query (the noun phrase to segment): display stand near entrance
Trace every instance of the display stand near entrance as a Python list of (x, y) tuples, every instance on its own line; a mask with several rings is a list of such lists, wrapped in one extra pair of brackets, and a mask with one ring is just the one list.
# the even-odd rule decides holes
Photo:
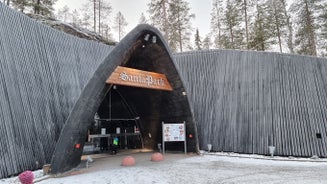
[(162, 140), (163, 154), (165, 154), (165, 142), (184, 142), (184, 153), (187, 154), (186, 134), (186, 130), (185, 121), (182, 123), (168, 123), (162, 122)]

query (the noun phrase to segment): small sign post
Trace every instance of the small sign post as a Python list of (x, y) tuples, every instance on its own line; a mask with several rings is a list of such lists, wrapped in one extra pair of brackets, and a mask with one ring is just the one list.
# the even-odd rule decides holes
[(162, 122), (162, 139), (163, 155), (165, 152), (165, 142), (184, 142), (184, 150), (185, 154), (187, 154), (186, 135), (186, 130), (185, 121), (182, 123), (166, 123)]

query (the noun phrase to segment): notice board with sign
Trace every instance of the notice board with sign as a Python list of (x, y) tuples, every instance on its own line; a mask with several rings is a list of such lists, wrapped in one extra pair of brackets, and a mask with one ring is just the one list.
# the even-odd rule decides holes
[(186, 131), (185, 122), (181, 123), (166, 123), (162, 122), (162, 139), (163, 153), (165, 153), (165, 142), (184, 142), (184, 151), (186, 155)]

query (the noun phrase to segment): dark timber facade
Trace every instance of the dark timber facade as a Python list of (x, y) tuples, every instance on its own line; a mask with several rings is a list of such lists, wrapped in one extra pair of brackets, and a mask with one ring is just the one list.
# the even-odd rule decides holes
[[(188, 151), (195, 152), (199, 149), (206, 149), (208, 143), (213, 144), (213, 151), (221, 151), (245, 153), (268, 154), (268, 146), (272, 145), (276, 147), (275, 155), (309, 157), (313, 155), (327, 157), (326, 133), (327, 127), (327, 60), (323, 58), (284, 54), (248, 51), (218, 50), (179, 53), (172, 55), (157, 30), (147, 25), (138, 26), (115, 47), (76, 38), (54, 30), (38, 23), (0, 3), (0, 136), (0, 178), (18, 174), (23, 171), (37, 169), (52, 162), (53, 173), (63, 172), (77, 166), (82, 150), (73, 148), (76, 143), (84, 144), (87, 127), (93, 120), (95, 114), (106, 95), (112, 90), (112, 86), (104, 83), (116, 66), (123, 66), (166, 74), (173, 88), (172, 92), (117, 86), (119, 91), (129, 103), (133, 117), (140, 117), (140, 127), (145, 146), (149, 148), (155, 148), (160, 136), (161, 122), (187, 121), (187, 132), (195, 136), (188, 140)], [(150, 35), (150, 41), (143, 40), (146, 34)], [(154, 45), (151, 39), (154, 35), (157, 39)]]

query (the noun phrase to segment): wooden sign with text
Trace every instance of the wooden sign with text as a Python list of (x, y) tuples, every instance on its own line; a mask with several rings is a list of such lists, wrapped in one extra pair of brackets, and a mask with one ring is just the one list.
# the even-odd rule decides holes
[(144, 88), (154, 89), (159, 90), (172, 91), (172, 88), (169, 83), (165, 75), (163, 74), (145, 71), (136, 69), (118, 66), (111, 75), (106, 81), (106, 83), (111, 84), (130, 86)]

